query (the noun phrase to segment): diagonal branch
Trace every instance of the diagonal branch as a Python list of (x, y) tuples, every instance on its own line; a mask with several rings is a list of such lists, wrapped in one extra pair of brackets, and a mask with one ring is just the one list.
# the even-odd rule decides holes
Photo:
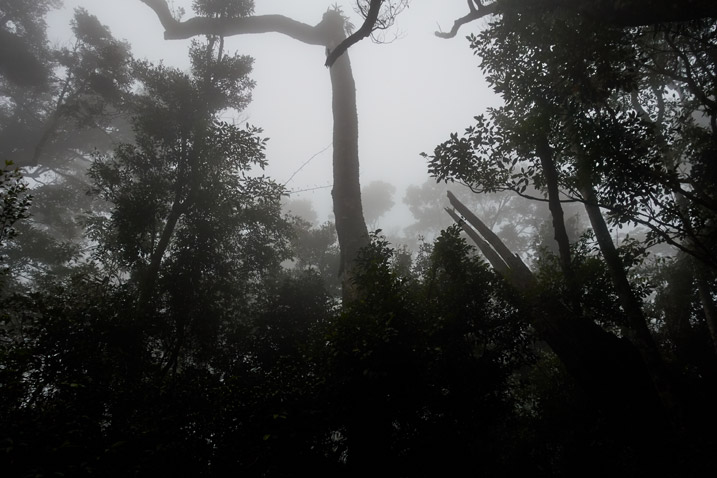
[(469, 13), (461, 18), (456, 19), (450, 31), (446, 32), (436, 31), (435, 34), (437, 37), (446, 39), (455, 37), (461, 27), (466, 24), (484, 17), (498, 12), (497, 3), (492, 3), (488, 5), (482, 5), (475, 1), (475, 7), (469, 0)]
[(530, 270), (521, 259), (510, 250), (493, 231), (489, 228), (456, 197), (452, 192), (448, 191), (447, 194), (451, 204), (467, 221), (492, 247), (511, 271), (512, 275), (511, 280), (519, 289), (528, 289), (535, 285), (535, 278)]
[(364, 22), (360, 28), (344, 40), (332, 50), (331, 50), (326, 59), (325, 66), (331, 67), (335, 61), (353, 45), (363, 39), (371, 35), (378, 20), (380, 8), (384, 0), (371, 0), (371, 2)]
[(497, 254), (490, 244), (486, 241), (464, 220), (452, 209), (444, 208), (445, 210), (451, 217), (475, 243), (481, 252), (491, 265), (501, 276), (505, 277), (509, 275), (510, 269), (503, 259)]

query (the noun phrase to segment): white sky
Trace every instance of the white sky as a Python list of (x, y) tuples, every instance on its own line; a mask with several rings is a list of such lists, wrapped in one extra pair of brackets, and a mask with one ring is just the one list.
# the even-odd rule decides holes
[[(387, 232), (412, 222), (408, 209), (400, 206), (405, 188), (411, 184), (421, 184), (428, 178), (426, 165), (419, 152), (430, 152), (452, 132), (460, 132), (473, 121), (472, 117), (499, 103), (486, 85), (465, 36), (478, 28), (478, 24), (468, 25), (452, 40), (442, 40), (433, 35), (439, 24), (446, 31), (455, 19), (467, 13), (465, 0), (413, 0), (409, 8), (400, 15), (395, 27), (402, 37), (388, 45), (362, 41), (349, 50), (357, 87), (361, 181), (364, 185), (374, 180), (382, 180), (396, 184), (396, 208), (382, 221)], [(325, 57), (324, 48), (305, 44), (278, 34), (233, 36), (226, 41), (226, 49), (255, 57), (253, 77), (257, 84), (252, 102), (239, 118), (264, 129), (265, 135), (271, 138), (267, 151), (268, 174), (282, 184), (310, 157), (330, 144), (332, 135), (331, 94), (328, 70), (323, 65)], [(138, 0), (64, 0), (65, 9), (51, 16), (51, 40), (69, 44), (71, 36), (66, 26), (75, 6), (82, 6), (110, 28), (115, 36), (130, 42), (135, 56), (181, 68), (188, 67), (188, 41), (164, 41), (162, 28), (152, 11)], [(335, 3), (351, 14), (355, 26), (362, 20), (352, 11), (352, 0), (256, 0), (256, 14), (282, 14), (312, 25), (319, 22), (325, 10)], [(329, 149), (311, 161), (287, 186), (291, 191), (331, 185), (331, 153)], [(330, 187), (291, 196), (312, 199), (322, 221), (331, 213)], [(175, 6), (182, 6), (191, 16), (191, 0), (174, 0)]]

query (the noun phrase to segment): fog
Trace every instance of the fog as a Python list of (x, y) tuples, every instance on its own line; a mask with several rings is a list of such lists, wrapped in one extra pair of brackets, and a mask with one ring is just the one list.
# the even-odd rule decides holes
[[(391, 476), (672, 477), (717, 476), (717, 96), (717, 2), (590, 0), (413, 0), (377, 42), (363, 39), (338, 56), (349, 23), (362, 24), (352, 5), (364, 6), (367, 24), (379, 29), (385, 11), (405, 0), (278, 1), (252, 0), (66, 0), (11, 0), (0, 0), (0, 234), (0, 475), (13, 477), (234, 476), (274, 478)], [(165, 41), (161, 19), (169, 36), (195, 35), (195, 41)], [(227, 37), (223, 32), (286, 31)]]
[[(362, 184), (366, 185), (375, 180), (388, 181), (396, 187), (394, 209), (383, 217), (378, 225), (394, 233), (414, 221), (402, 201), (407, 185), (419, 185), (428, 179), (426, 164), (418, 153), (429, 152), (451, 132), (462, 131), (475, 115), (500, 101), (485, 84), (475, 57), (463, 35), (447, 41), (433, 35), (438, 28), (449, 29), (454, 19), (464, 15), (465, 1), (454, 0), (437, 2), (413, 2), (398, 18), (393, 28), (381, 35), (386, 43), (360, 42), (349, 53), (356, 82), (359, 119), (359, 146)], [(316, 156), (332, 142), (331, 91), (328, 72), (324, 65), (325, 53), (322, 47), (306, 45), (277, 33), (228, 37), (225, 49), (252, 56), (255, 60), (252, 77), (256, 82), (252, 101), (246, 110), (225, 119), (260, 126), (271, 140), (267, 149), (267, 173), (292, 191), (291, 199), (309, 199), (318, 213), (319, 222), (331, 218), (331, 148)], [(152, 11), (138, 0), (65, 0), (63, 9), (51, 15), (51, 39), (62, 44), (72, 41), (68, 26), (74, 7), (84, 7), (109, 27), (115, 36), (129, 42), (136, 57), (188, 69), (187, 51), (190, 41), (164, 41), (162, 28)], [(297, 2), (264, 0), (256, 2), (256, 14), (281, 14), (312, 25), (319, 22), (324, 11), (335, 3), (313, 0)], [(358, 26), (362, 20), (352, 9), (353, 2), (338, 3)], [(192, 15), (191, 0), (173, 2), (175, 8), (185, 8), (187, 18)], [(313, 156), (314, 158), (297, 173), (298, 169)]]

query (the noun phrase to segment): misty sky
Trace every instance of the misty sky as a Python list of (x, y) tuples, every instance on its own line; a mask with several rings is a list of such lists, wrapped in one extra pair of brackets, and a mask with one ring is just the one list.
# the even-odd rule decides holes
[[(388, 232), (411, 222), (410, 213), (401, 203), (406, 185), (423, 183), (427, 178), (425, 162), (418, 153), (429, 152), (452, 132), (461, 131), (472, 122), (473, 117), (499, 101), (485, 85), (465, 36), (477, 28), (478, 24), (469, 25), (455, 39), (443, 40), (432, 35), (439, 25), (445, 30), (449, 29), (454, 19), (465, 14), (467, 7), (464, 0), (413, 0), (409, 9), (402, 13), (389, 37), (398, 33), (400, 38), (386, 45), (364, 41), (351, 48), (350, 55), (357, 86), (361, 180), (363, 186), (376, 179), (391, 182), (397, 186), (396, 208), (380, 225)], [(332, 131), (329, 73), (323, 65), (325, 56), (323, 47), (307, 45), (279, 34), (232, 36), (226, 42), (226, 49), (255, 57), (253, 77), (257, 84), (251, 105), (238, 117), (225, 119), (251, 123), (263, 128), (270, 141), (267, 152), (269, 175), (283, 184), (308, 159), (331, 143)], [(51, 16), (51, 41), (69, 44), (71, 37), (67, 25), (75, 7), (82, 6), (111, 28), (114, 35), (130, 42), (135, 56), (181, 68), (188, 68), (187, 49), (190, 41), (164, 41), (162, 28), (152, 11), (138, 0), (64, 0), (65, 9)], [(352, 0), (256, 0), (256, 14), (282, 14), (312, 25), (319, 22), (324, 11), (335, 3), (351, 14), (355, 26), (362, 20), (352, 11)], [(331, 148), (315, 158), (286, 185), (294, 191), (331, 185)], [(291, 197), (312, 199), (322, 221), (330, 215), (330, 186), (322, 189), (295, 194)], [(191, 15), (191, 0), (174, 0), (175, 7), (182, 7)]]

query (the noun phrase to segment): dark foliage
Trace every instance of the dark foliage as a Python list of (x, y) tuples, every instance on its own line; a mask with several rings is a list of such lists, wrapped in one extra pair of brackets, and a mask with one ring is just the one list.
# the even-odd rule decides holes
[[(414, 256), (374, 233), (352, 272), (353, 300), (341, 303), (335, 274), (339, 260), (333, 224), (316, 227), (280, 214), (282, 187), (262, 174), (266, 141), (258, 128), (219, 121), (224, 109), (245, 107), (251, 96), (251, 58), (226, 54), (221, 36), (192, 44), (190, 73), (131, 60), (130, 51), (95, 18), (80, 9), (74, 19), (77, 49), (54, 51), (46, 45), (43, 17), (53, 2), (0, 2), (1, 34), (24, 46), (26, 72), (0, 63), (0, 83), (7, 91), (0, 112), (0, 139), (47, 131), (44, 141), (1, 145), (0, 154), (33, 155), (55, 180), (69, 170), (92, 185), (91, 192), (59, 180), (53, 188), (24, 184), (21, 171), (7, 166), (0, 178), (0, 258), (12, 251), (12, 268), (0, 270), (0, 464), (4, 477), (233, 476), (486, 476), (714, 476), (717, 364), (710, 320), (717, 287), (714, 271), (714, 24), (707, 22), (617, 29), (551, 10), (534, 17), (508, 12), (470, 40), (490, 81), (505, 100), (505, 106), (478, 117), (463, 137), (453, 136), (429, 157), (432, 174), (441, 179), (465, 181), (475, 190), (541, 195), (548, 183), (536, 153), (536, 141), (544, 137), (555, 153), (560, 189), (582, 201), (580, 160), (590, 164), (593, 184), (611, 225), (644, 224), (649, 232), (639, 240), (623, 240), (616, 252), (648, 322), (684, 415), (672, 423), (645, 372), (646, 366), (629, 337), (631, 322), (611, 272), (592, 235), (570, 228), (571, 285), (535, 209), (513, 205), (501, 194), (484, 201), (482, 209), (521, 254), (533, 228), (533, 288), (520, 289), (491, 269), (451, 226)], [(599, 331), (584, 373), (578, 374), (549, 347), (536, 323), (559, 316), (565, 335)], [(69, 167), (67, 151), (86, 154), (97, 132), (115, 132), (114, 113), (121, 111), (134, 136), (94, 152), (90, 169)], [(198, 13), (223, 20), (252, 14), (251, 1), (195, 0)], [(410, 204), (432, 224), (434, 194), (417, 190)], [(652, 261), (645, 250), (658, 242), (681, 247), (682, 253)], [(56, 212), (88, 201), (84, 216), (57, 220)], [(519, 211), (521, 224), (501, 224), (499, 210)], [(602, 366), (624, 358), (616, 375), (599, 375)], [(30, 97), (30, 116), (18, 115), (21, 102)], [(0, 61), (15, 61), (2, 44)], [(44, 207), (30, 210), (30, 192)]]

